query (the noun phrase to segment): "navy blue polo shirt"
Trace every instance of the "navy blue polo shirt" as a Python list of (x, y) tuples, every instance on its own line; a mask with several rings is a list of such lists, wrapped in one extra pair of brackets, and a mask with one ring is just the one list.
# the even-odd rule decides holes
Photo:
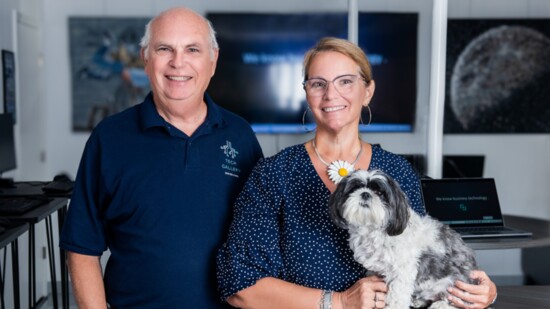
[(60, 240), (60, 248), (85, 255), (100, 256), (108, 248), (111, 253), (104, 274), (107, 299), (113, 308), (224, 308), (229, 306), (220, 303), (215, 276), (215, 254), (225, 239), (230, 222), (233, 203), (253, 167), (262, 154), (259, 144), (249, 125), (241, 118), (219, 107), (206, 95), (208, 113), (205, 121), (190, 137), (168, 123), (158, 115), (150, 93), (144, 102), (105, 119), (93, 131), (86, 145), (79, 168), (72, 197)]

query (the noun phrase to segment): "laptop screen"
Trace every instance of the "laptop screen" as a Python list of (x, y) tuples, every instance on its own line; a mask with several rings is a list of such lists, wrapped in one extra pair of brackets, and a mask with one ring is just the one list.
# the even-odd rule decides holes
[(422, 194), (427, 213), (440, 221), (453, 227), (492, 226), (504, 226), (497, 194), (495, 182), (493, 178), (450, 178), (448, 179), (422, 179), (421, 184)]

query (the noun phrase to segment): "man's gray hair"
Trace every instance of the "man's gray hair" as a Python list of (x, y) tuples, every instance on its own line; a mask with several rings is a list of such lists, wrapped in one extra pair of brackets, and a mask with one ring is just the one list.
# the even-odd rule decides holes
[[(140, 45), (144, 50), (144, 58), (147, 59), (148, 57), (150, 38), (151, 40), (151, 25), (161, 14), (153, 18), (146, 24), (144, 36), (141, 38)], [(213, 60), (214, 57), (214, 50), (218, 49), (219, 47), (216, 37), (216, 33), (210, 21), (201, 15), (197, 14), (199, 16), (205, 21), (208, 26), (208, 30), (210, 39), (210, 55)]]

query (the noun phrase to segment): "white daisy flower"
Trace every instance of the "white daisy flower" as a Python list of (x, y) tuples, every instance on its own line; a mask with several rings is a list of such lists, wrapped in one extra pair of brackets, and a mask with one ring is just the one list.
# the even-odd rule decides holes
[(354, 166), (348, 162), (346, 161), (340, 160), (336, 160), (338, 161), (333, 161), (328, 167), (328, 173), (330, 180), (337, 184), (346, 176), (352, 172), (354, 171)]

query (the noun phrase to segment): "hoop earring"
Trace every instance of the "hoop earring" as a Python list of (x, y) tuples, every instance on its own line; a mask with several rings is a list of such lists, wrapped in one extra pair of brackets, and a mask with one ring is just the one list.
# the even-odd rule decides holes
[[(372, 113), (369, 105), (366, 105), (366, 107), (369, 113), (369, 120), (366, 126), (369, 126), (371, 124), (372, 118)], [(363, 121), (361, 116), (360, 120), (361, 118), (361, 124), (363, 124)]]
[(307, 105), (307, 107), (304, 112), (303, 115), (302, 120), (303, 130), (306, 132), (310, 132), (314, 130), (314, 127), (310, 129), (306, 126), (305, 121), (305, 120), (308, 110), (310, 110), (309, 105)]

